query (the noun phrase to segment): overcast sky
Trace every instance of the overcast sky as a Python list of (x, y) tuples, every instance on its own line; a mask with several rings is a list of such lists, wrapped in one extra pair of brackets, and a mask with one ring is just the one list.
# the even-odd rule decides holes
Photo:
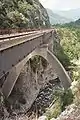
[(80, 8), (80, 0), (39, 0), (43, 5), (45, 8), (49, 8), (55, 10), (66, 10), (73, 9)]

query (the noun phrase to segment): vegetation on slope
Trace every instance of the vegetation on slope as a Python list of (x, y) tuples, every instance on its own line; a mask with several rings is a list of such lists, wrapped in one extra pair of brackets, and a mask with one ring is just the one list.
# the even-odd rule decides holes
[(80, 63), (80, 29), (75, 27), (74, 28), (70, 27), (65, 27), (61, 26), (63, 27), (58, 27), (58, 33), (60, 37), (61, 41), (60, 43), (63, 49), (65, 54), (68, 56), (69, 60), (72, 65), (73, 70), (72, 71), (73, 80), (78, 80), (78, 79), (80, 75), (79, 65)]
[[(71, 76), (73, 80), (71, 87), (68, 91), (65, 91), (59, 90), (57, 95), (55, 93), (56, 98), (57, 96), (58, 94), (58, 98), (54, 105), (48, 110), (47, 115), (49, 120), (54, 117), (56, 118), (61, 112), (62, 111), (64, 110), (66, 106), (72, 103), (76, 104), (78, 109), (79, 109), (80, 103), (80, 69), (79, 67), (80, 63), (79, 65), (80, 59), (80, 30), (78, 25), (78, 27), (70, 26), (71, 22), (67, 27), (67, 24), (60, 26), (62, 25), (58, 25), (56, 28), (58, 33), (59, 40), (61, 47), (61, 49), (59, 46), (59, 50), (57, 46), (56, 56), (57, 54), (57, 56), (60, 60), (64, 66), (70, 67), (72, 68), (70, 68), (72, 72), (72, 76)], [(64, 60), (67, 60), (66, 57), (67, 58), (68, 56), (68, 61), (65, 62), (65, 64), (64, 64)], [(70, 61), (70, 65), (68, 64)], [(78, 21), (79, 23), (79, 20)], [(65, 52), (62, 52), (63, 51)]]
[(17, 27), (22, 28), (33, 28), (46, 27), (44, 26), (48, 27), (50, 26), (49, 19), (46, 11), (39, 1), (40, 0), (10, 0), (12, 1), (8, 0), (1, 0), (0, 3), (0, 28), (19, 28)]
[(73, 99), (74, 97), (71, 90), (70, 89), (66, 91), (67, 90), (57, 89), (59, 90), (55, 90), (53, 95), (54, 101), (53, 99), (54, 104), (49, 108), (47, 110), (46, 115), (48, 119), (48, 120), (52, 120), (50, 119), (54, 117), (55, 118), (57, 118), (60, 114), (61, 112), (65, 110), (66, 106), (67, 106), (73, 102)]
[(65, 53), (69, 58), (70, 62), (71, 61), (75, 59), (78, 60), (80, 56), (80, 29), (76, 28), (77, 29), (73, 28), (75, 29), (65, 28), (59, 28), (58, 31), (60, 36), (61, 42), (61, 46), (62, 46)]

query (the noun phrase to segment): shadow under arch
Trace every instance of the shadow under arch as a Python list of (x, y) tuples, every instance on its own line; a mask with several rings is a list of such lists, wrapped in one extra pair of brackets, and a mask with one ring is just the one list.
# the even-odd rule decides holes
[(48, 61), (48, 63), (52, 65), (53, 71), (54, 72), (56, 72), (61, 81), (64, 88), (65, 89), (66, 89), (70, 86), (71, 82), (71, 80), (68, 75), (66, 71), (62, 65), (56, 57), (52, 52), (48, 50), (48, 46), (47, 45), (43, 45), (37, 48), (33, 51), (27, 56), (22, 60), (15, 66), (9, 71), (9, 74), (6, 79), (2, 87), (2, 91), (5, 96), (5, 97), (9, 97), (9, 95), (10, 95), (17, 80), (20, 74), (20, 73), (24, 66), (31, 57), (38, 55), (42, 57)]

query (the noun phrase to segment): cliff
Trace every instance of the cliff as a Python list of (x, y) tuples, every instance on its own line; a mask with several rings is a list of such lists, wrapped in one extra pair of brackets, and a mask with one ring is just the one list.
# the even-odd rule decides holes
[(12, 1), (8, 0), (1, 0), (0, 3), (0, 28), (42, 28), (40, 27), (44, 28), (45, 26), (48, 27), (50, 26), (49, 18), (47, 13), (45, 9), (41, 4), (39, 1), (40, 0), (10, 0)]

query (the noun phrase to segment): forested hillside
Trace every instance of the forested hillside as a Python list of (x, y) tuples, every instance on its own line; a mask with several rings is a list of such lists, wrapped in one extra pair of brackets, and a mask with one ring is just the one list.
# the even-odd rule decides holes
[(48, 16), (46, 11), (39, 1), (40, 0), (1, 0), (0, 3), (0, 28), (19, 28), (17, 27), (24, 28), (34, 28), (45, 27), (45, 26), (49, 27), (50, 25)]
[[(64, 93), (63, 95), (62, 91), (57, 91), (59, 92), (58, 94), (58, 98), (60, 95), (60, 100), (57, 105), (59, 105), (55, 108), (49, 109), (47, 114), (49, 118), (55, 117), (55, 114), (57, 114), (57, 118), (56, 119), (52, 118), (54, 119), (49, 119), (50, 120), (80, 120), (80, 115), (79, 117), (80, 111), (80, 25), (79, 27), (80, 23), (80, 20), (78, 20), (72, 24), (71, 23), (62, 25), (58, 25), (55, 27), (58, 34), (58, 35), (60, 42), (61, 48), (57, 49), (57, 54), (56, 54), (62, 63), (63, 64), (66, 66), (67, 66), (71, 79), (73, 80), (70, 88), (68, 92), (67, 90), (67, 94)], [(66, 105), (67, 107), (65, 111), (62, 109), (65, 108)], [(67, 102), (69, 102), (69, 104), (72, 104), (68, 106)], [(62, 52), (62, 49), (63, 49), (64, 52)], [(63, 112), (61, 113), (61, 109)], [(60, 112), (61, 114), (60, 116), (59, 117)], [(62, 53), (63, 53), (65, 54), (63, 55)], [(70, 61), (70, 65), (69, 63)], [(61, 105), (60, 103), (61, 101)]]
[(67, 23), (62, 25), (63, 27), (76, 28), (80, 28), (80, 19), (79, 19), (74, 22)]
[(64, 27), (66, 28), (59, 28), (58, 31), (60, 36), (61, 42), (61, 44), (64, 50), (65, 54), (67, 54), (71, 62), (73, 60), (78, 60), (80, 57), (80, 29), (76, 28), (71, 29), (73, 28), (68, 28)]
[[(66, 57), (61, 54), (60, 55), (61, 50), (59, 48), (59, 52), (60, 50), (58, 57), (59, 55), (59, 59), (63, 62), (61, 63), (65, 63), (65, 65), (70, 67), (71, 66), (69, 65), (73, 66), (74, 69), (72, 70), (73, 74), (73, 79), (77, 80), (78, 78), (79, 80), (80, 72), (79, 68), (80, 64), (80, 30), (79, 23), (80, 25), (80, 20), (76, 20), (78, 21), (73, 22), (72, 26), (71, 23), (62, 25), (57, 25), (56, 27), (58, 34), (59, 40), (60, 38), (60, 43), (63, 49), (64, 53), (68, 58), (68, 59), (67, 61)], [(69, 63), (70, 61), (70, 64)]]

